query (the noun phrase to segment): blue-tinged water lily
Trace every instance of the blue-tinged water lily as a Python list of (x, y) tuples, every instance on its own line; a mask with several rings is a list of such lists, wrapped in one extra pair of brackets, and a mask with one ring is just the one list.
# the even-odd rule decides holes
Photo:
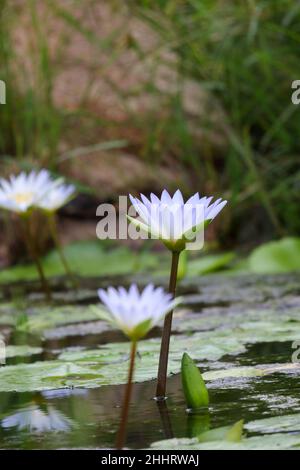
[(68, 185), (61, 183), (63, 184), (53, 184), (52, 188), (44, 194), (44, 196), (37, 202), (37, 207), (47, 212), (55, 212), (70, 201), (75, 195), (75, 187), (72, 185)]
[[(185, 202), (181, 190), (177, 190), (172, 197), (166, 190), (163, 190), (160, 198), (151, 192), (150, 199), (141, 194), (141, 200), (130, 195), (130, 199), (140, 219), (138, 219), (128, 216), (128, 219), (141, 230), (147, 233), (153, 238), (160, 239), (172, 253), (172, 261), (170, 273), (169, 291), (173, 297), (175, 297), (177, 280), (178, 266), (180, 253), (188, 247), (192, 249), (191, 244), (197, 249), (202, 247), (204, 240), (203, 236), (206, 225), (212, 221), (226, 205), (227, 201), (220, 198), (213, 202), (213, 197), (201, 197), (197, 192)], [(165, 317), (161, 345), (157, 382), (156, 397), (162, 400), (166, 395), (166, 382), (168, 362), (169, 346), (172, 324), (172, 309)]]
[(47, 298), (50, 299), (50, 290), (44, 273), (42, 264), (39, 259), (38, 252), (35, 245), (35, 240), (31, 233), (30, 218), (33, 209), (38, 209), (44, 212), (48, 216), (50, 231), (66, 271), (74, 283), (73, 278), (62, 250), (57, 233), (55, 218), (55, 212), (72, 198), (75, 193), (75, 189), (73, 185), (67, 185), (63, 183), (63, 178), (59, 178), (53, 179), (50, 174), (45, 168), (37, 172), (32, 170), (30, 173), (22, 172), (17, 176), (11, 175), (9, 179), (0, 179), (0, 207), (18, 214), (23, 222), (24, 234), (27, 247), (35, 263)]
[(107, 290), (99, 289), (98, 293), (101, 300), (107, 308), (107, 311), (99, 313), (106, 321), (120, 329), (133, 341), (138, 341), (147, 334), (149, 330), (159, 323), (161, 319), (179, 303), (179, 299), (173, 299), (172, 295), (167, 293), (160, 287), (156, 288), (151, 283), (140, 293), (135, 283), (127, 290), (123, 287), (116, 288), (110, 287)]
[(140, 292), (134, 283), (127, 291), (124, 287), (114, 288), (110, 286), (107, 290), (99, 289), (98, 293), (100, 298), (108, 310), (99, 312), (100, 317), (123, 331), (127, 335), (131, 342), (131, 346), (128, 376), (128, 380), (125, 392), (119, 429), (117, 434), (116, 445), (116, 449), (122, 449), (125, 443), (126, 431), (134, 370), (137, 342), (147, 334), (150, 329), (159, 323), (159, 321), (179, 303), (179, 299), (174, 299), (172, 295), (167, 293), (160, 287), (156, 288), (151, 283)]
[(72, 421), (63, 415), (60, 411), (56, 410), (53, 406), (49, 405), (42, 410), (38, 405), (32, 404), (12, 414), (5, 417), (1, 420), (1, 428), (7, 429), (15, 427), (19, 430), (34, 433), (42, 433), (54, 431), (68, 431), (72, 425)]
[(185, 247), (187, 242), (191, 241), (196, 234), (208, 223), (214, 219), (224, 207), (228, 201), (219, 199), (212, 203), (213, 197), (201, 197), (197, 192), (185, 202), (180, 190), (177, 190), (172, 197), (165, 189), (160, 198), (152, 193), (149, 199), (141, 193), (141, 200), (130, 195), (130, 199), (141, 220), (135, 219), (129, 216), (129, 220), (154, 238), (158, 238), (162, 240), (170, 250), (181, 252)]
[(53, 187), (53, 181), (51, 178), (50, 173), (44, 169), (38, 172), (32, 171), (29, 173), (21, 172), (18, 176), (11, 175), (9, 179), (0, 178), (0, 207), (21, 214), (25, 214), (33, 207), (39, 203), (42, 199)]

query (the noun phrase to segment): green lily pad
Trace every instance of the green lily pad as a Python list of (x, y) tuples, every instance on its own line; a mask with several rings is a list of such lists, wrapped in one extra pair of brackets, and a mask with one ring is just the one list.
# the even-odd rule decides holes
[(234, 253), (228, 252), (230, 253), (225, 253), (212, 255), (208, 255), (200, 257), (196, 259), (190, 260), (188, 261), (187, 270), (187, 274), (190, 276), (212, 273), (223, 269), (228, 266), (235, 257)]
[(229, 426), (225, 426), (214, 429), (208, 430), (204, 432), (197, 436), (196, 436), (199, 442), (209, 442), (220, 441), (235, 442), (239, 442), (242, 440), (243, 428), (244, 423), (242, 419), (233, 425)]
[(43, 352), (43, 349), (39, 347), (33, 347), (25, 345), (7, 345), (5, 349), (5, 355), (8, 360), (8, 358), (19, 357), (25, 357), (40, 354)]
[[(19, 308), (10, 304), (8, 312), (7, 309), (0, 311), (0, 325), (16, 326), (18, 330), (23, 330), (29, 332), (41, 332), (47, 329), (51, 329), (67, 325), (83, 323), (99, 320), (99, 317), (91, 307), (85, 306), (68, 305), (59, 307), (53, 307), (43, 306), (31, 308), (29, 307), (25, 307)], [(103, 324), (103, 330), (105, 330), (106, 325)], [(101, 310), (100, 304), (97, 308)]]
[[(159, 266), (159, 258), (155, 255), (147, 252), (137, 253), (125, 247), (119, 247), (108, 250), (106, 246), (100, 241), (85, 241), (73, 243), (64, 248), (64, 252), (71, 269), (76, 275), (83, 276), (117, 275), (137, 272), (141, 270), (145, 270), (154, 269)], [(0, 282), (4, 283), (17, 281), (39, 279), (34, 265), (29, 264), (27, 265), (20, 265), (1, 271), (0, 276)], [(46, 276), (48, 277), (64, 275), (65, 273), (58, 254), (56, 250), (52, 250), (42, 261)]]
[(173, 331), (182, 333), (189, 332), (201, 331), (204, 339), (206, 336), (208, 342), (214, 339), (224, 340), (224, 338), (233, 336), (238, 341), (243, 344), (247, 344), (263, 342), (280, 342), (297, 340), (300, 336), (299, 308), (282, 310), (281, 308), (277, 311), (273, 308), (268, 309), (258, 308), (245, 308), (241, 311), (234, 311), (232, 308), (227, 310), (221, 309), (214, 312), (199, 314), (191, 314), (187, 311), (185, 314), (175, 313), (174, 320)]
[(261, 377), (268, 374), (278, 373), (282, 372), (288, 373), (295, 372), (300, 374), (300, 364), (294, 363), (290, 363), (286, 364), (272, 365), (256, 366), (252, 366), (238, 367), (221, 370), (214, 371), (210, 371), (203, 374), (203, 379), (210, 381), (219, 380), (223, 380), (229, 378), (242, 378)]
[(278, 433), (277, 434), (246, 438), (239, 442), (228, 442), (224, 440), (210, 442), (200, 443), (197, 438), (187, 439), (188, 438), (164, 440), (156, 442), (151, 445), (151, 449), (178, 450), (280, 450), (298, 448), (300, 445), (300, 434), (291, 435)]
[[(93, 388), (105, 385), (112, 385), (126, 383), (127, 377), (129, 346), (128, 342), (105, 345), (93, 350), (68, 351), (61, 354), (57, 360), (11, 366), (7, 366), (0, 369), (0, 391), (28, 391), (52, 389), (68, 387), (80, 387)], [(171, 338), (170, 356), (168, 372), (172, 374), (179, 372), (183, 350), (193, 351), (193, 355), (202, 359), (217, 360), (227, 353), (236, 354), (243, 351), (243, 346), (230, 337), (221, 342), (217, 340), (215, 344), (208, 344), (199, 333), (189, 336), (179, 336)], [(134, 381), (139, 382), (155, 379), (157, 372), (160, 343), (160, 339), (151, 339), (139, 342)], [(285, 372), (300, 372), (300, 367), (297, 363), (277, 366), (251, 367), (240, 367), (215, 371), (210, 371), (203, 374), (203, 378), (207, 381), (216, 381), (244, 377), (259, 377), (268, 373)]]
[[(14, 366), (7, 366), (0, 369), (0, 391), (28, 391), (52, 389), (66, 387), (83, 387), (92, 388), (104, 385), (121, 384), (126, 382), (127, 376), (129, 342), (106, 345), (96, 350), (72, 351), (65, 352), (60, 355), (59, 360), (39, 362), (32, 364), (22, 364)], [(201, 341), (201, 337), (196, 334), (190, 337), (180, 336), (171, 339), (171, 351), (169, 365), (169, 374), (179, 373), (182, 354), (184, 350), (193, 350), (193, 354), (197, 357), (218, 359), (228, 352), (235, 353), (244, 349), (232, 339), (220, 345), (208, 345)], [(157, 372), (160, 343), (158, 338), (139, 342), (139, 356), (136, 362), (135, 381), (139, 382), (154, 379)]]
[(269, 434), (267, 433), (284, 432), (291, 432), (300, 431), (300, 413), (296, 413), (298, 414), (291, 415), (277, 416), (269, 418), (258, 420), (252, 421), (246, 424), (244, 428), (251, 432)]
[(295, 271), (300, 270), (300, 238), (294, 238), (288, 237), (278, 241), (267, 243), (255, 249), (251, 254), (249, 258), (250, 266), (251, 271), (257, 273), (275, 273)]

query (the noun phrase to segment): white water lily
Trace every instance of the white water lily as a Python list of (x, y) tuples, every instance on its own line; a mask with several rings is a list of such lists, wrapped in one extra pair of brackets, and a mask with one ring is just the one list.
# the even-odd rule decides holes
[(42, 199), (53, 187), (54, 182), (51, 178), (50, 173), (46, 170), (42, 170), (38, 172), (32, 171), (29, 173), (22, 172), (17, 176), (11, 175), (9, 179), (0, 178), (0, 207), (22, 214), (26, 213)]
[(72, 185), (58, 184), (53, 186), (50, 191), (46, 192), (38, 202), (37, 207), (45, 211), (50, 212), (54, 212), (63, 206), (72, 199), (75, 194), (75, 187)]
[(160, 287), (156, 288), (151, 284), (147, 285), (141, 293), (135, 284), (132, 284), (128, 291), (123, 287), (116, 288), (110, 287), (106, 290), (102, 289), (98, 289), (98, 294), (102, 302), (103, 302), (109, 311), (99, 313), (101, 318), (118, 327), (133, 341), (137, 341), (147, 334), (150, 329), (159, 323), (159, 321), (179, 303), (179, 299), (173, 299), (172, 295), (167, 293)]
[(135, 219), (128, 216), (129, 220), (141, 229), (145, 231), (154, 238), (159, 238), (173, 251), (182, 251), (185, 247), (187, 242), (192, 240), (196, 233), (208, 223), (214, 219), (227, 203), (225, 200), (219, 199), (212, 203), (213, 197), (202, 197), (197, 193), (192, 196), (185, 203), (180, 189), (176, 191), (173, 197), (164, 189), (160, 198), (152, 193), (149, 199), (141, 193), (141, 200), (130, 195), (130, 199), (141, 220)]

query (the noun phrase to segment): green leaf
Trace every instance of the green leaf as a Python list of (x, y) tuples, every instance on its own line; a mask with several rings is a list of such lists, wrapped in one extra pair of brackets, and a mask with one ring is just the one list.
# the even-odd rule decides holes
[[(67, 351), (62, 353), (57, 360), (40, 362), (32, 364), (22, 364), (15, 366), (7, 366), (0, 369), (0, 391), (31, 391), (70, 387), (80, 387), (93, 388), (107, 385), (124, 384), (127, 380), (127, 370), (129, 354), (129, 342), (108, 344), (93, 350)], [(236, 343), (232, 343), (230, 348), (228, 343), (222, 351), (223, 344), (217, 349), (212, 349), (206, 345), (206, 341), (202, 342), (200, 334), (189, 336), (180, 335), (171, 338), (168, 374), (179, 373), (182, 356), (182, 351), (187, 348), (194, 351), (195, 355), (202, 358), (218, 359), (224, 355), (224, 351), (236, 351)], [(139, 354), (136, 361), (135, 382), (156, 379), (161, 339), (141, 340), (138, 345)], [(210, 373), (206, 373), (208, 381)], [(211, 374), (216, 374), (214, 370)], [(226, 375), (231, 375), (224, 371)], [(213, 375), (212, 380), (216, 379)]]
[(225, 426), (206, 431), (197, 436), (198, 437), (198, 441), (202, 443), (207, 442), (221, 441), (234, 442), (240, 442), (242, 439), (244, 421), (240, 420), (232, 426)]
[(248, 431), (255, 433), (264, 433), (264, 434), (280, 432), (300, 432), (300, 412), (292, 415), (276, 416), (269, 418), (252, 421), (248, 423), (245, 427)]
[(250, 268), (252, 272), (261, 273), (275, 273), (295, 271), (300, 270), (300, 238), (284, 238), (279, 241), (269, 242), (255, 249), (251, 254), (249, 258)]
[(242, 439), (244, 423), (244, 420), (239, 420), (241, 421), (236, 422), (228, 431), (225, 436), (225, 440), (229, 442), (240, 442)]
[(203, 374), (203, 378), (207, 380), (212, 381), (229, 378), (247, 378), (262, 377), (269, 374), (278, 373), (283, 373), (296, 372), (300, 373), (300, 364), (296, 363), (288, 363), (286, 364), (281, 364), (275, 365), (271, 364), (258, 366), (251, 366), (237, 367), (215, 371), (210, 371)]
[(192, 243), (195, 238), (197, 234), (200, 230), (204, 230), (210, 223), (212, 221), (208, 220), (207, 220), (200, 222), (197, 226), (193, 227), (189, 230), (183, 234), (183, 237), (187, 243)]
[(228, 266), (231, 261), (235, 258), (235, 254), (231, 252), (227, 253), (212, 255), (203, 256), (188, 262), (188, 275), (191, 276), (210, 273), (218, 271)]
[(200, 372), (198, 368), (194, 362), (187, 353), (184, 353), (182, 357), (181, 368), (182, 385), (188, 409), (197, 409), (203, 407), (207, 407), (209, 404), (209, 395), (204, 381)]
[(199, 442), (197, 438), (189, 439), (185, 438), (181, 439), (174, 439), (159, 441), (152, 444), (150, 449), (179, 450), (274, 450), (295, 449), (300, 446), (300, 433), (292, 435), (278, 433), (270, 435), (252, 437), (244, 439), (240, 442), (231, 442), (222, 440), (207, 442)]
[(188, 251), (184, 250), (180, 253), (179, 260), (178, 268), (177, 279), (178, 281), (183, 279), (186, 276), (188, 269), (187, 252)]
[(209, 410), (203, 408), (200, 413), (198, 409), (196, 412), (188, 413), (187, 418), (187, 433), (188, 437), (196, 437), (203, 433), (204, 433), (210, 429), (210, 417)]
[[(64, 250), (65, 255), (71, 270), (79, 276), (91, 276), (118, 275), (132, 273), (142, 270), (154, 269), (159, 266), (159, 259), (156, 255), (146, 252), (139, 254), (125, 247), (117, 247), (108, 250), (102, 241), (85, 241), (69, 244)], [(0, 282), (13, 282), (21, 280), (26, 280), (39, 279), (34, 265), (29, 264), (27, 265), (20, 265), (1, 271), (0, 276)], [(65, 275), (64, 269), (57, 251), (53, 250), (42, 260), (45, 273), (47, 277)]]
[(151, 326), (151, 319), (147, 319), (137, 325), (128, 335), (132, 341), (138, 341), (144, 337), (148, 332)]
[(39, 347), (33, 347), (25, 345), (7, 345), (5, 349), (5, 357), (8, 358), (21, 357), (25, 357), (40, 354), (43, 352), (43, 349)]

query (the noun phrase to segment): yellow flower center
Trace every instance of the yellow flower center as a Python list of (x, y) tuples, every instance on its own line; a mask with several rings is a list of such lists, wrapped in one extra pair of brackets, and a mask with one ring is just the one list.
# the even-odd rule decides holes
[(26, 203), (24, 204), (31, 202), (33, 197), (33, 193), (31, 192), (28, 192), (24, 193), (17, 193), (12, 196), (13, 200), (18, 204), (21, 204)]

